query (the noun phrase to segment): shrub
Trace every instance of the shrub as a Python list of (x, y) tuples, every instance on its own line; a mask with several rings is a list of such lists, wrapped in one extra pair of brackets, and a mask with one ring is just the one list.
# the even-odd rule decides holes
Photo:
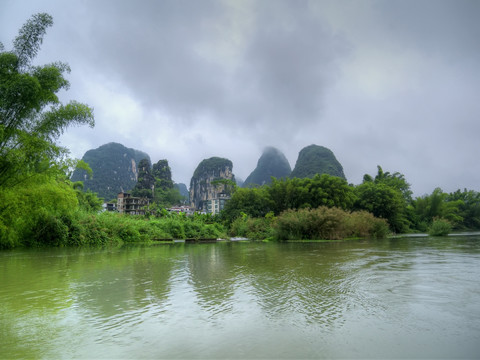
[(229, 235), (234, 236), (245, 237), (250, 239), (261, 240), (273, 237), (273, 231), (272, 224), (274, 220), (273, 215), (267, 214), (265, 217), (251, 218), (245, 215), (234, 220), (230, 227), (229, 231)]
[(68, 226), (63, 223), (61, 219), (45, 211), (40, 212), (31, 229), (31, 235), (27, 238), (26, 243), (30, 245), (40, 245), (59, 246), (67, 244), (68, 236)]
[(428, 230), (428, 234), (432, 236), (446, 236), (450, 233), (452, 229), (452, 225), (451, 224), (448, 220), (440, 218), (436, 218), (438, 219), (434, 219), (431, 225)]
[(388, 233), (388, 225), (385, 220), (376, 218), (371, 214), (364, 211), (351, 213), (345, 211), (338, 208), (330, 208), (322, 206), (316, 209), (310, 209), (288, 210), (282, 213), (277, 219), (273, 226), (274, 232), (274, 238), (278, 240), (291, 240), (324, 239), (332, 240), (350, 237), (385, 237)]
[(349, 215), (346, 220), (348, 229), (349, 236), (356, 237), (362, 237), (383, 238), (387, 236), (390, 230), (389, 229), (388, 222), (384, 219), (377, 218), (372, 214), (366, 211), (357, 211), (359, 212), (354, 212)]

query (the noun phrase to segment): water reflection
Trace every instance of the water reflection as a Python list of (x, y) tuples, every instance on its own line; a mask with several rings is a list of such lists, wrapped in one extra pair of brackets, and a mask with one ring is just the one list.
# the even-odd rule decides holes
[(317, 243), (265, 243), (173, 244), (160, 246), (113, 249), (62, 249), (0, 252), (0, 312), (1, 340), (0, 357), (52, 358), (57, 357), (137, 358), (142, 357), (170, 358), (335, 357), (430, 357), (478, 354), (480, 335), (479, 278), (480, 272), (480, 237), (443, 238), (423, 238)]

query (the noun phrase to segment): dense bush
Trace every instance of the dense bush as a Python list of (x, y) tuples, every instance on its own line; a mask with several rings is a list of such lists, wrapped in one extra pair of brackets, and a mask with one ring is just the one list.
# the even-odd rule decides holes
[(385, 237), (388, 232), (388, 225), (385, 220), (376, 218), (372, 215), (366, 212), (351, 213), (337, 208), (329, 208), (324, 206), (314, 209), (287, 210), (278, 216), (274, 224), (274, 238), (278, 240), (322, 239), (340, 239), (352, 237)]
[(273, 231), (272, 224), (274, 220), (273, 215), (267, 213), (267, 216), (260, 218), (253, 218), (246, 216), (238, 217), (231, 225), (229, 230), (229, 234), (233, 237), (245, 237), (251, 239), (261, 240), (271, 238), (273, 235)]
[[(46, 176), (38, 175), (26, 181), (20, 186), (12, 187), (8, 189), (1, 189), (0, 194), (0, 248), (8, 248), (25, 245), (31, 246), (46, 242), (50, 245), (61, 245), (69, 241), (65, 234), (65, 226), (69, 227), (66, 220), (72, 217), (74, 212), (78, 207), (78, 202), (75, 190), (67, 183)], [(40, 240), (43, 234), (46, 240)]]
[[(218, 223), (206, 223), (203, 218), (197, 218), (189, 217), (173, 214), (160, 218), (150, 218), (139, 216), (130, 216), (114, 213), (105, 212), (97, 215), (85, 215), (85, 219), (80, 221), (80, 227), (86, 226), (89, 221), (88, 227), (99, 232), (95, 235), (101, 239), (100, 243), (105, 243), (106, 241), (129, 242), (146, 242), (154, 240), (172, 239), (201, 238), (217, 238), (226, 236), (226, 232), (222, 225)], [(72, 239), (74, 243), (90, 243), (90, 237), (87, 233), (87, 239)]]
[(451, 231), (452, 227), (451, 223), (447, 220), (440, 218), (436, 218), (438, 219), (434, 219), (431, 225), (428, 229), (428, 234), (432, 236), (444, 236), (448, 235)]
[(37, 211), (32, 211), (30, 218), (20, 217), (17, 225), (13, 220), (11, 226), (7, 226), (4, 221), (0, 221), (0, 248), (10, 248), (18, 246), (65, 246), (72, 245), (77, 246), (100, 245), (115, 243), (148, 242), (155, 240), (197, 238), (217, 238), (226, 237), (226, 230), (220, 223), (211, 221), (209, 217), (189, 217), (172, 214), (162, 218), (124, 215), (110, 212), (94, 213), (78, 209), (74, 212), (68, 212), (64, 211), (56, 213), (40, 207)]

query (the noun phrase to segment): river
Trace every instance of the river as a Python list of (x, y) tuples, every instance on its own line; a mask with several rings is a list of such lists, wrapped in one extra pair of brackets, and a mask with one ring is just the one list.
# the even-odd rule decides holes
[(206, 358), (474, 358), (480, 358), (480, 235), (437, 238), (415, 237), (378, 240), (296, 243), (224, 242), (213, 244), (175, 244), (98, 249), (25, 249), (0, 252), (0, 358), (30, 358), (41, 359), (64, 358)]

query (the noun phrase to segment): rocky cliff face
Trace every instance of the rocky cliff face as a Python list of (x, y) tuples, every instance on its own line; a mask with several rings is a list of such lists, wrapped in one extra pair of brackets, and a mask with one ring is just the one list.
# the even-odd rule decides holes
[(267, 147), (258, 161), (257, 166), (252, 173), (248, 176), (243, 185), (245, 187), (255, 184), (258, 185), (271, 184), (271, 177), (280, 178), (289, 176), (291, 172), (290, 164), (283, 153), (274, 147)]
[(330, 149), (316, 145), (311, 145), (302, 149), (299, 154), (295, 167), (290, 176), (291, 178), (295, 177), (302, 178), (311, 178), (316, 174), (326, 174), (339, 177), (345, 179), (342, 165), (338, 161), (333, 153)]
[(228, 194), (230, 190), (228, 181), (226, 185), (225, 180), (235, 182), (234, 176), (232, 172), (233, 166), (232, 162), (228, 159), (215, 157), (204, 160), (198, 165), (191, 179), (190, 186), (190, 205), (198, 211), (204, 210), (204, 205), (207, 200), (219, 197), (219, 194), (224, 193)]
[(88, 164), (93, 171), (93, 175), (90, 180), (84, 170), (75, 170), (72, 176), (72, 181), (84, 181), (84, 188), (97, 193), (99, 197), (103, 198), (107, 201), (117, 197), (117, 194), (122, 191), (129, 191), (134, 188), (138, 178), (138, 165), (141, 159), (146, 159), (150, 162), (149, 155), (141, 151), (129, 148), (117, 143), (108, 143), (97, 148), (87, 151), (82, 158)]

